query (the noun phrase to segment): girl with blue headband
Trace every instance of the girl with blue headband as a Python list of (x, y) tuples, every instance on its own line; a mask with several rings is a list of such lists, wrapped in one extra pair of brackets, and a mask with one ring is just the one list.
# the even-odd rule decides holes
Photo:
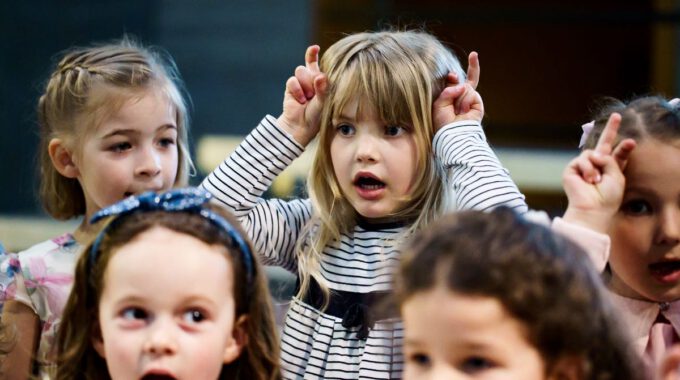
[(113, 218), (86, 249), (77, 264), (73, 289), (65, 308), (57, 343), (59, 353), (57, 379), (117, 379), (140, 378), (197, 379), (279, 379), (278, 337), (265, 278), (237, 221), (225, 211), (208, 203), (211, 195), (201, 190), (188, 188), (159, 194), (151, 192), (128, 198), (98, 212), (91, 221)]

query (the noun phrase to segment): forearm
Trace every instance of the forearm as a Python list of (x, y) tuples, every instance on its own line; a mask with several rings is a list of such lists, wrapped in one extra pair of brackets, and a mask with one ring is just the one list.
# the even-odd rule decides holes
[(3, 309), (2, 320), (3, 325), (13, 333), (7, 334), (13, 341), (8, 344), (10, 350), (6, 358), (2, 362), (2, 372), (3, 378), (14, 380), (27, 379), (31, 374), (32, 366), (32, 362), (38, 347), (40, 336), (40, 322), (38, 317), (31, 308), (20, 302), (10, 300), (6, 302)]
[(261, 201), (261, 196), (271, 184), (274, 179), (280, 173), (295, 159), (303, 152), (304, 148), (282, 129), (278, 128), (273, 117), (267, 116), (261, 122), (243, 141), (231, 155), (210, 174), (206, 177), (201, 186), (213, 194), (216, 199), (239, 217), (247, 213)]
[(444, 169), (447, 183), (454, 193), (457, 209), (469, 209), (488, 210), (501, 205), (510, 207), (520, 212), (526, 212), (528, 208), (522, 194), (487, 142), (480, 124), (475, 121), (464, 121), (450, 124), (439, 130), (434, 139), (433, 146), (436, 156)]

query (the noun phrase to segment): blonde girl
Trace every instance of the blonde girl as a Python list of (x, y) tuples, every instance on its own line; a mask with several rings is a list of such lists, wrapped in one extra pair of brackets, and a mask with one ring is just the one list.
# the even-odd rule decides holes
[(72, 49), (63, 54), (48, 80), (37, 107), (40, 130), (40, 196), (45, 209), (53, 217), (60, 220), (83, 216), (83, 222), (75, 231), (38, 244), (16, 255), (12, 255), (2, 267), (9, 275), (11, 282), (5, 285), (1, 298), (6, 301), (3, 312), (3, 322), (16, 326), (18, 341), (6, 362), (13, 363), (7, 370), (11, 377), (23, 378), (32, 372), (43, 378), (50, 378), (56, 367), (54, 345), (64, 305), (72, 284), (74, 267), (82, 245), (95, 228), (86, 223), (95, 212), (130, 195), (150, 190), (163, 190), (186, 183), (191, 164), (187, 145), (188, 115), (177, 72), (170, 58), (126, 39), (114, 43)]
[(57, 379), (130, 379), (153, 378), (210, 380), (223, 379), (273, 380), (280, 378), (278, 338), (265, 275), (235, 218), (222, 209), (208, 204), (211, 195), (194, 187), (161, 193), (150, 192), (128, 198), (97, 213), (94, 220), (113, 216), (91, 245), (87, 247), (77, 263), (73, 290), (66, 305), (58, 340), (59, 355)]
[[(287, 83), (282, 116), (266, 116), (231, 155), (201, 184), (239, 218), (266, 264), (282, 266), (298, 276), (300, 287), (289, 308), (283, 331), (281, 356), (284, 378), (399, 378), (402, 370), (401, 340), (403, 332), (392, 316), (376, 315), (373, 306), (391, 290), (392, 274), (400, 259), (399, 242), (437, 217), (449, 206), (448, 194), (457, 208), (490, 209), (502, 203), (525, 211), (525, 201), (487, 143), (480, 124), (484, 106), (475, 89), (480, 74), (476, 52), (471, 54), (467, 78), (455, 56), (432, 35), (417, 30), (351, 34), (332, 45), (318, 63), (319, 46), (308, 47), (305, 66), (298, 67)], [(310, 198), (289, 200), (260, 198), (273, 179), (297, 157), (318, 133), (319, 143), (307, 183)]]
[(585, 141), (584, 151), (565, 169), (564, 182), (570, 205), (564, 218), (581, 219), (583, 224), (606, 235), (602, 235), (603, 240), (611, 243), (611, 252), (605, 255), (592, 257), (598, 268), (602, 270), (612, 298), (633, 335), (635, 351), (645, 358), (650, 379), (668, 347), (680, 340), (680, 218), (680, 108), (661, 97), (640, 97), (627, 103), (615, 101), (600, 113)]

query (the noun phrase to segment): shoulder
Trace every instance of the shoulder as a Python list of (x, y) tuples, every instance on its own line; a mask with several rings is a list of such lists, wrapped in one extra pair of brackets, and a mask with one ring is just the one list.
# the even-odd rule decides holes
[(73, 255), (81, 248), (79, 244), (70, 233), (66, 233), (57, 237), (50, 239), (34, 245), (25, 250), (18, 253), (18, 259), (22, 267), (27, 264), (36, 260), (41, 260), (49, 259), (56, 255), (62, 254)]

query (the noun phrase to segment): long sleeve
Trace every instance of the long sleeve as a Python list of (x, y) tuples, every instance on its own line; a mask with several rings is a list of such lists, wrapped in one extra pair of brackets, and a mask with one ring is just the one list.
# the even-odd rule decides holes
[(286, 201), (278, 199), (264, 200), (262, 196), (272, 182), (291, 162), (302, 154), (304, 148), (289, 135), (277, 126), (275, 118), (268, 115), (260, 123), (244, 140), (231, 155), (204, 180), (201, 186), (214, 195), (215, 199), (232, 212), (239, 219), (258, 252), (263, 256), (265, 264), (281, 266), (292, 272), (296, 272), (295, 246), (302, 229), (311, 216), (311, 204), (308, 199)]
[(604, 271), (609, 258), (611, 242), (608, 235), (594, 231), (588, 228), (572, 223), (566, 221), (560, 217), (556, 217), (552, 223), (552, 230), (570, 239), (581, 247), (586, 253), (594, 266), (599, 273)]
[(450, 124), (438, 131), (434, 138), (433, 145), (435, 155), (444, 171), (445, 178), (452, 191), (456, 209), (466, 209), (489, 210), (501, 205), (510, 207), (521, 213), (527, 212), (528, 208), (523, 196), (487, 142), (480, 124), (474, 121), (463, 121)]

